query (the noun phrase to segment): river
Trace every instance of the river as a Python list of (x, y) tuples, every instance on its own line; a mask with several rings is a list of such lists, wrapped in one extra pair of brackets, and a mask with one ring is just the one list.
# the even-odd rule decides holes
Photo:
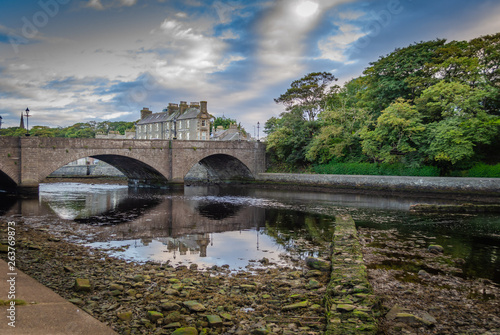
[(21, 219), (35, 229), (46, 229), (63, 238), (86, 247), (105, 249), (111, 255), (133, 261), (142, 262), (151, 261), (176, 265), (196, 264), (201, 268), (224, 266), (237, 270), (264, 260), (278, 264), (297, 261), (308, 256), (321, 256), (322, 250), (317, 247), (317, 240), (328, 241), (333, 234), (336, 215), (349, 213), (354, 219), (358, 227), (397, 232), (401, 240), (420, 238), (423, 249), (430, 243), (444, 246), (445, 253), (464, 260), (462, 267), (464, 276), (471, 278), (486, 278), (500, 284), (500, 215), (476, 214), (415, 214), (408, 211), (411, 205), (419, 203), (445, 204), (453, 201), (357, 194), (321, 193), (262, 189), (254, 187), (186, 187), (182, 190), (160, 190), (135, 189), (119, 185), (71, 183), (50, 183), (41, 185), (38, 198), (23, 199), (4, 196), (0, 198), (0, 220)]

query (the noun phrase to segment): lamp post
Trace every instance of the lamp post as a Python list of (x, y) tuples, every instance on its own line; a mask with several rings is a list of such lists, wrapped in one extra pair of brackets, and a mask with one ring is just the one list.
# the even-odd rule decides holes
[(3, 119), (1, 115), (0, 118), (0, 130), (2, 126), (2, 121)]
[(257, 141), (260, 141), (259, 128), (260, 130), (260, 122), (257, 122)]
[(26, 108), (25, 113), (26, 111), (26, 121), (27, 125), (26, 132), (26, 136), (29, 136), (29, 116), (30, 118), (29, 112), (30, 112), (29, 108)]

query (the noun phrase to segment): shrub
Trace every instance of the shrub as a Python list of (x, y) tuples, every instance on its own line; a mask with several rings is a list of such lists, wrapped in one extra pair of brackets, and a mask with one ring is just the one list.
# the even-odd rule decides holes
[(429, 166), (409, 167), (402, 164), (391, 164), (383, 163), (385, 164), (373, 163), (347, 163), (331, 162), (328, 164), (314, 166), (314, 172), (321, 174), (334, 174), (357, 175), (379, 175), (402, 176), (439, 176), (439, 170), (437, 167)]

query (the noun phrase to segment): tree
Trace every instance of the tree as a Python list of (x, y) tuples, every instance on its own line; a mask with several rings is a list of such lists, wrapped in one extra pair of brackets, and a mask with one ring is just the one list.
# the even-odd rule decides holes
[(301, 109), (292, 109), (289, 113), (285, 113), (278, 121), (275, 130), (269, 134), (266, 141), (267, 145), (267, 152), (271, 155), (271, 159), (277, 162), (284, 163), (288, 168), (292, 169), (304, 166), (308, 164), (305, 156), (307, 148), (313, 137), (320, 127), (317, 121), (304, 121)]
[(309, 161), (322, 164), (330, 162), (333, 158), (347, 157), (353, 159), (357, 159), (353, 156), (360, 155), (360, 139), (359, 134), (361, 129), (368, 123), (371, 118), (367, 110), (356, 107), (356, 86), (352, 84), (347, 84), (342, 89), (331, 95), (324, 111), (320, 113), (318, 118), (320, 122), (321, 128), (315, 136), (309, 146), (306, 157)]
[[(363, 152), (376, 161), (387, 163), (403, 162), (404, 158), (411, 153), (416, 153), (418, 149), (419, 137), (426, 128), (421, 122), (421, 116), (416, 107), (403, 99), (398, 100), (382, 111), (376, 122), (374, 129), (372, 130), (365, 126), (361, 131), (360, 136), (362, 140), (362, 146)], [(410, 159), (406, 159), (406, 163), (409, 163)]]
[(218, 126), (222, 126), (224, 130), (225, 129), (229, 129), (229, 128), (231, 124), (235, 124), (238, 122), (234, 119), (228, 118), (224, 116), (220, 117), (216, 117), (214, 120), (212, 125), (214, 129), (217, 129)]
[(277, 103), (285, 105), (287, 111), (299, 110), (306, 116), (309, 121), (314, 121), (316, 116), (322, 109), (325, 96), (332, 90), (329, 86), (332, 82), (337, 80), (334, 75), (328, 72), (315, 72), (309, 74), (298, 80), (293, 81), (290, 88), (278, 98), (273, 100)]
[(363, 72), (366, 78), (368, 86), (364, 99), (369, 103), (370, 109), (377, 113), (386, 108), (397, 99), (402, 98), (407, 100), (411, 100), (418, 96), (425, 88), (434, 83), (433, 74), (426, 65), (433, 62), (437, 50), (445, 44), (445, 40), (439, 39), (437, 40), (417, 43), (404, 48), (399, 48), (387, 56), (380, 57), (376, 62), (369, 63), (372, 65)]
[(423, 92), (417, 103), (419, 108), (429, 121), (428, 129), (424, 137), (426, 142), (425, 151), (429, 159), (444, 164), (445, 168), (450, 169), (449, 164), (454, 165), (473, 158), (476, 153), (475, 149), (478, 144), (489, 144), (498, 132), (498, 117), (490, 115), (484, 110), (484, 99), (493, 93), (478, 88), (474, 88), (457, 82), (446, 82), (442, 81)]

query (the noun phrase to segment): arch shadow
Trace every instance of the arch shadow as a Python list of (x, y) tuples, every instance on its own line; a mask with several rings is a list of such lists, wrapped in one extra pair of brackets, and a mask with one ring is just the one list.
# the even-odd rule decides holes
[(16, 189), (17, 185), (15, 181), (9, 176), (4, 172), (1, 169), (0, 171), (0, 192), (4, 191), (9, 192)]
[(184, 177), (184, 181), (186, 185), (205, 184), (228, 182), (239, 182), (255, 180), (255, 178), (248, 167), (238, 159), (232, 156), (224, 154), (215, 154), (206, 157), (201, 160), (191, 168), (191, 169)]
[[(134, 158), (118, 155), (109, 155), (106, 154), (102, 155), (92, 155), (87, 157), (95, 158), (111, 165), (117, 169), (127, 177), (129, 181), (129, 185), (143, 185), (158, 186), (167, 184), (168, 180), (164, 175), (148, 164)], [(53, 172), (52, 170), (49, 175)]]
[(168, 181), (166, 177), (154, 168), (143, 162), (133, 158), (117, 155), (93, 155), (92, 157), (103, 161), (115, 167), (129, 179), (129, 184), (138, 184), (156, 186), (165, 185)]

